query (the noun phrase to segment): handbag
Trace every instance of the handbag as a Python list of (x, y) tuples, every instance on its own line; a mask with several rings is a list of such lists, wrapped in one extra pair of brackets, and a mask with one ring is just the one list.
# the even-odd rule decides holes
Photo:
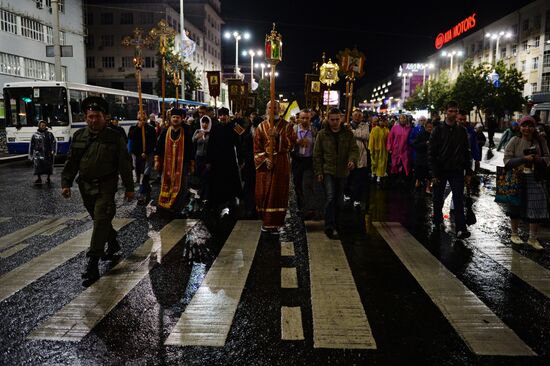
[(495, 202), (502, 203), (507, 203), (515, 206), (519, 206), (521, 202), (521, 178), (519, 169), (508, 169), (499, 166), (497, 169), (495, 196)]

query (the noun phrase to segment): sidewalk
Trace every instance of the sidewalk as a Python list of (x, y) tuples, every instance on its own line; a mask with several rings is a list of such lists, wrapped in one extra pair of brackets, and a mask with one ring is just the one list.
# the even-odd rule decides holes
[(22, 161), (26, 159), (27, 159), (28, 155), (26, 154), (20, 155), (16, 155), (0, 152), (0, 164), (2, 164), (17, 161)]

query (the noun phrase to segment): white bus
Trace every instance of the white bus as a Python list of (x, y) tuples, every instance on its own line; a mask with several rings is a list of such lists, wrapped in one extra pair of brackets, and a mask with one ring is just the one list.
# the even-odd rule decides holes
[[(50, 127), (57, 141), (57, 155), (67, 155), (72, 135), (79, 128), (86, 126), (85, 119), (85, 114), (81, 107), (82, 100), (89, 96), (100, 96), (107, 100), (111, 117), (118, 119), (127, 132), (130, 126), (136, 123), (137, 113), (139, 109), (137, 92), (133, 92), (68, 82), (42, 81), (31, 81), (27, 82), (16, 82), (6, 83), (3, 90), (8, 153), (13, 154), (27, 154), (29, 150), (29, 144), (33, 133), (37, 130), (38, 122), (43, 119)], [(159, 99), (156, 95), (142, 94), (143, 102), (145, 112), (159, 114)]]

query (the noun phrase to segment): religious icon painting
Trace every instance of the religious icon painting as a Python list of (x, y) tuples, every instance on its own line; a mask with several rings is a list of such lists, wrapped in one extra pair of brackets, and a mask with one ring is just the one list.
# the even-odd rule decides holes
[(312, 81), (311, 84), (311, 92), (314, 93), (320, 93), (321, 89), (321, 85), (320, 81)]

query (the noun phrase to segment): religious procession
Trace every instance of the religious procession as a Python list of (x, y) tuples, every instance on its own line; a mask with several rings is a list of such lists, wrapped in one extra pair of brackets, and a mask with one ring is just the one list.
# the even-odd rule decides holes
[[(275, 98), (275, 77), (272, 71), (270, 100), (265, 107), (266, 114), (258, 116), (256, 109), (247, 106), (247, 84), (239, 79), (228, 80), (229, 90), (238, 90), (230, 96), (232, 109), (201, 106), (187, 109), (172, 104), (158, 116), (143, 108), (139, 83), (140, 102), (137, 123), (126, 132), (110, 114), (109, 103), (99, 96), (87, 97), (82, 103), (87, 127), (75, 132), (62, 173), (62, 196), (71, 198), (71, 187), (76, 178), (84, 205), (95, 223), (82, 284), (88, 286), (99, 278), (98, 261), (112, 259), (121, 248), (112, 224), (116, 212), (115, 199), (120, 174), (127, 201), (134, 199), (134, 182), (137, 186), (137, 205), (154, 206), (158, 214), (171, 219), (261, 219), (261, 233), (277, 236), (285, 224), (290, 201), (295, 202), (298, 218), (323, 222), (324, 232), (329, 239), (338, 239), (342, 209), (368, 214), (370, 188), (420, 192), (433, 198), (433, 230), (444, 228), (442, 211), (446, 189), (452, 192), (451, 213), (457, 239), (467, 239), (470, 235), (467, 226), (475, 224), (476, 218), (472, 209), (471, 196), (480, 162), (486, 139), (481, 124), (472, 126), (456, 101), (448, 101), (443, 121), (436, 112), (430, 119), (404, 114), (375, 113), (352, 107), (354, 82), (363, 75), (364, 55), (356, 49), (347, 49), (338, 55), (339, 63), (326, 62), (306, 76), (306, 104), (312, 108), (281, 110), (281, 102)], [(529, 159), (543, 169), (549, 163), (547, 141), (530, 133), (537, 121), (528, 116), (513, 124), (500, 142), (499, 149), (506, 146), (504, 163), (513, 167), (524, 163), (518, 154), (538, 140)], [(548, 218), (548, 207), (540, 203), (545, 189), (535, 180), (528, 180), (526, 198), (522, 207), (511, 206), (512, 243), (523, 243), (518, 234), (518, 221), (524, 218), (530, 225), (528, 244), (538, 251), (543, 248), (537, 239), (538, 223)], [(46, 174), (49, 185), (56, 142), (42, 122), (32, 140), (29, 154), (34, 163), (35, 184), (42, 184), (41, 176)], [(345, 110), (321, 102), (321, 95), (339, 80), (339, 74), (346, 79)], [(266, 60), (270, 61), (273, 69), (282, 59), (282, 37), (274, 28), (266, 38)], [(220, 72), (209, 72), (211, 95), (219, 94)], [(158, 194), (153, 195), (152, 185), (158, 185)], [(138, 80), (140, 68), (138, 59), (136, 68)]]

